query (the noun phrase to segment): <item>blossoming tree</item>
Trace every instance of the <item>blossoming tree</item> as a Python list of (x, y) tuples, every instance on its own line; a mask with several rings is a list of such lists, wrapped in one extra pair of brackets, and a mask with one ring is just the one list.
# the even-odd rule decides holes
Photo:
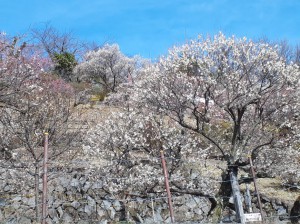
[[(73, 99), (73, 88), (67, 83), (47, 72), (48, 61), (41, 56), (34, 46), (18, 45), (16, 37), (13, 41), (3, 38), (0, 47), (0, 53), (1, 57), (0, 62), (0, 110), (1, 114), (0, 121), (0, 149), (9, 155), (1, 162), (1, 168), (20, 168), (26, 172), (25, 177), (22, 177), (18, 183), (21, 187), (30, 186), (35, 188), (36, 220), (39, 216), (39, 183), (41, 162), (43, 158), (43, 145), (44, 133), (47, 132), (49, 136), (49, 161), (63, 159), (63, 155), (68, 151), (68, 156), (75, 155), (76, 143), (75, 139), (80, 135), (78, 131), (70, 131)], [(28, 178), (34, 177), (32, 184), (28, 182)]]
[[(146, 68), (130, 90), (126, 92), (128, 101), (124, 105), (127, 109), (128, 116), (114, 117), (109, 117), (105, 124), (96, 126), (89, 136), (89, 147), (111, 154), (116, 161), (129, 160), (128, 154), (136, 149), (143, 150), (151, 154), (153, 149), (163, 149), (169, 144), (169, 149), (178, 152), (173, 157), (179, 159), (191, 150), (186, 159), (200, 158), (198, 152), (218, 159), (227, 163), (227, 169), (219, 193), (215, 191), (205, 192), (200, 190), (199, 186), (187, 184), (183, 186), (175, 182), (171, 183), (172, 191), (196, 192), (195, 187), (200, 195), (208, 195), (211, 200), (218, 195), (227, 200), (230, 195), (228, 183), (235, 189), (235, 196), (237, 204), (242, 205), (239, 196), (239, 184), (237, 180), (238, 170), (249, 165), (248, 156), (252, 157), (255, 162), (265, 160), (260, 169), (270, 168), (269, 164), (280, 163), (277, 168), (282, 171), (288, 171), (299, 176), (297, 169), (299, 165), (299, 111), (300, 107), (299, 94), (299, 68), (295, 63), (286, 61), (279, 53), (280, 49), (262, 42), (254, 42), (245, 38), (239, 39), (234, 37), (226, 38), (222, 33), (213, 38), (201, 39), (196, 40), (179, 47), (175, 47), (170, 51), (168, 56), (161, 58), (159, 62)], [(159, 126), (147, 126), (158, 118), (168, 123), (161, 122)], [(153, 140), (158, 140), (159, 145), (148, 145), (146, 136)], [(127, 166), (128, 170), (124, 169), (123, 163), (121, 170), (121, 174), (132, 171), (132, 166)], [(217, 200), (212, 200), (212, 211), (217, 205)], [(148, 170), (154, 179), (153, 165)], [(178, 176), (176, 172), (183, 168), (181, 167), (171, 175)], [(148, 179), (144, 178), (141, 183), (147, 183)], [(119, 91), (117, 99), (122, 98)], [(176, 150), (180, 145), (180, 153)], [(113, 168), (118, 169), (117, 163)]]
[[(299, 67), (293, 63), (288, 63), (278, 54), (279, 50), (264, 43), (256, 43), (245, 39), (227, 38), (221, 34), (211, 39), (200, 39), (172, 49), (167, 57), (161, 59), (159, 63), (148, 71), (149, 75), (139, 82), (132, 98), (139, 106), (168, 117), (176, 122), (181, 126), (197, 133), (219, 153), (221, 159), (227, 161), (229, 174), (236, 178), (239, 167), (249, 164), (246, 156), (250, 155), (255, 160), (265, 150), (269, 150), (271, 153), (281, 155), (281, 164), (296, 164), (299, 159), (299, 117)], [(297, 155), (290, 159), (286, 159), (291, 155)]]
[(115, 92), (117, 86), (121, 83), (128, 82), (128, 78), (130, 81), (134, 77), (137, 60), (137, 58), (130, 58), (124, 55), (120, 50), (118, 44), (109, 45), (107, 44), (95, 51), (90, 51), (85, 54), (84, 61), (75, 67), (75, 72), (79, 80), (89, 80), (96, 84), (100, 85), (104, 92)]

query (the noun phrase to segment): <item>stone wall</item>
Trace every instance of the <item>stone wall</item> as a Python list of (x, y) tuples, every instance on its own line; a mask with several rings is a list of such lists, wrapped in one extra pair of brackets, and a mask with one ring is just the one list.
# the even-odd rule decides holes
[[(114, 195), (107, 191), (104, 185), (104, 181), (100, 179), (91, 178), (87, 171), (87, 175), (79, 174), (75, 171), (68, 173), (62, 173), (55, 177), (50, 178), (48, 189), (48, 212), (47, 223), (114, 223), (124, 221), (131, 223), (169, 222), (170, 218), (166, 195), (164, 193), (160, 194), (156, 194), (140, 195), (136, 192), (130, 192), (126, 195)], [(35, 219), (35, 199), (32, 185), (15, 186), (9, 183), (8, 179), (1, 178), (0, 211), (0, 220), (4, 223), (32, 223)], [(176, 221), (186, 221), (195, 222), (205, 220), (210, 208), (210, 203), (208, 199), (187, 194), (176, 195), (173, 198), (174, 212)], [(21, 171), (13, 170), (6, 170), (6, 176), (10, 176), (10, 180), (15, 180)], [(32, 181), (32, 178), (28, 178), (28, 183)], [(42, 206), (38, 206), (40, 211)]]
[[(81, 169), (71, 169), (69, 170), (50, 170), (48, 192), (48, 212), (47, 223), (116, 223), (157, 223), (170, 222), (170, 218), (166, 194), (163, 189), (160, 193), (155, 193), (141, 194), (138, 190), (133, 191), (123, 192), (123, 194), (115, 194), (110, 191), (105, 178), (105, 174), (96, 176), (94, 171)], [(27, 170), (21, 169), (0, 169), (0, 223), (34, 223), (35, 219), (35, 213), (34, 180)], [(221, 215), (218, 209), (214, 209), (214, 213), (208, 221), (207, 216), (211, 208), (211, 203), (208, 198), (189, 194), (185, 194), (173, 193), (173, 203), (175, 218), (176, 221), (182, 223), (203, 223), (210, 221), (217, 222), (217, 216)], [(262, 195), (263, 208), (265, 216), (274, 216), (274, 219), (269, 218), (270, 223), (280, 223), (279, 218), (285, 221), (292, 208), (293, 204), (287, 204), (281, 200), (272, 199)], [(234, 222), (234, 205), (230, 203), (228, 208), (223, 211), (223, 221), (230, 221)], [(252, 201), (253, 212), (259, 212), (257, 204), (257, 198), (253, 196)], [(37, 206), (41, 215), (41, 205)], [(118, 184), (113, 178), (109, 181)], [(42, 189), (40, 185), (40, 195)]]

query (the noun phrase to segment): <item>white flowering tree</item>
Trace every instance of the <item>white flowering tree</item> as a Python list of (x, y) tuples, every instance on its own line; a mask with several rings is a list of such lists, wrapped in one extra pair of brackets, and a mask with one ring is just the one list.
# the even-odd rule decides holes
[(97, 50), (87, 52), (84, 57), (84, 61), (75, 67), (74, 71), (77, 76), (79, 80), (87, 80), (92, 82), (92, 83), (100, 85), (100, 86), (104, 92), (115, 92), (117, 86), (121, 83), (125, 83), (132, 80), (135, 75), (136, 64), (137, 62), (137, 58), (130, 58), (124, 55), (120, 50), (118, 44), (109, 45), (107, 44)]
[(251, 155), (254, 160), (265, 150), (280, 154), (282, 164), (295, 164), (299, 156), (299, 80), (300, 76), (299, 67), (295, 64), (286, 62), (284, 58), (280, 57), (276, 48), (264, 43), (256, 43), (245, 39), (239, 39), (234, 37), (226, 38), (222, 33), (213, 38), (199, 39), (179, 47), (174, 47), (167, 57), (163, 58), (153, 67), (148, 69), (148, 75), (137, 84), (132, 98), (138, 107), (142, 107), (154, 113), (163, 115), (178, 123), (182, 127), (198, 134), (211, 146), (213, 151), (218, 153), (219, 157), (227, 162), (229, 174), (236, 179), (238, 167), (248, 165), (247, 155)]
[(123, 110), (118, 112), (114, 112), (106, 118), (108, 119), (97, 125), (96, 125), (94, 129), (88, 133), (87, 141), (90, 143), (89, 146), (95, 154), (102, 150), (104, 154), (102, 158), (112, 158), (115, 160), (127, 159), (127, 156), (133, 156), (129, 154), (134, 151), (138, 154), (143, 151), (148, 159), (150, 156), (159, 158), (160, 150), (164, 150), (170, 157), (176, 158), (185, 157), (192, 154), (192, 150), (200, 146), (196, 136), (190, 132), (186, 132), (181, 128), (175, 125), (173, 122), (158, 116), (151, 114), (146, 115), (131, 109), (129, 111)]
[[(224, 181), (220, 187), (219, 192), (215, 190), (216, 185), (208, 185), (212, 189), (207, 192), (194, 182), (189, 182), (184, 174), (184, 165), (180, 163), (170, 169), (171, 177), (179, 177), (182, 182), (171, 181), (172, 191), (191, 193), (209, 197), (212, 206), (210, 213), (217, 205), (218, 201), (215, 196), (228, 200), (230, 183), (238, 190), (234, 194), (239, 194), (237, 176), (239, 167), (249, 167), (248, 157), (250, 154), (256, 164), (260, 161), (259, 169), (267, 169), (274, 168), (277, 162), (277, 171), (289, 171), (294, 174), (298, 173), (299, 161), (299, 68), (296, 64), (286, 62), (284, 58), (280, 56), (278, 49), (265, 43), (257, 43), (244, 39), (228, 38), (220, 34), (211, 39), (200, 39), (172, 49), (167, 57), (163, 58), (156, 64), (145, 68), (143, 74), (125, 94), (129, 100), (118, 115), (109, 116), (104, 124), (97, 125), (88, 135), (86, 145), (88, 151), (98, 149), (101, 158), (112, 158), (112, 164), (106, 172), (119, 174), (129, 180), (128, 176), (133, 175), (142, 177), (133, 186), (142, 185), (145, 189), (137, 188), (139, 192), (160, 192), (155, 186), (158, 171), (154, 163), (142, 164), (141, 158), (135, 159), (136, 152), (142, 152), (150, 158), (158, 156), (157, 150), (165, 149), (167, 155), (182, 161), (197, 159), (200, 163), (201, 157), (209, 156), (220, 159), (227, 164), (227, 173), (222, 177)], [(116, 97), (111, 96), (108, 100), (122, 100), (122, 92), (118, 92)], [(119, 190), (126, 185), (112, 183), (111, 189)], [(209, 182), (204, 177), (196, 179), (202, 183)], [(189, 170), (192, 173), (196, 166)]]
[[(217, 203), (215, 195), (220, 187), (207, 176), (200, 176), (197, 170), (198, 166), (194, 167), (194, 162), (205, 158), (208, 145), (200, 141), (199, 137), (192, 131), (186, 130), (167, 118), (150, 112), (146, 114), (131, 107), (125, 107), (125, 108), (111, 114), (102, 122), (93, 127), (87, 134), (84, 146), (86, 153), (92, 153), (93, 156), (99, 158), (99, 163), (107, 178), (104, 185), (105, 189), (112, 194), (121, 198), (126, 197), (151, 197), (148, 195), (164, 196), (164, 184), (160, 156), (160, 151), (163, 150), (168, 162), (168, 171), (170, 179), (172, 183), (172, 191), (176, 194), (191, 194), (207, 198), (208, 203), (213, 209)], [(202, 150), (202, 155), (196, 155), (200, 147)], [(197, 172), (193, 172), (190, 167), (193, 167)]]

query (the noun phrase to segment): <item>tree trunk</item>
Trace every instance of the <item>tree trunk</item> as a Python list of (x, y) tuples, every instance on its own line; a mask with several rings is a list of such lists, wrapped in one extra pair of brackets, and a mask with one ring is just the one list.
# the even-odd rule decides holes
[(232, 193), (234, 200), (236, 215), (236, 221), (241, 223), (244, 224), (245, 224), (245, 219), (241, 197), (240, 188), (239, 190), (239, 185), (237, 177), (238, 169), (237, 167), (231, 167), (229, 172), (231, 184), (232, 189)]

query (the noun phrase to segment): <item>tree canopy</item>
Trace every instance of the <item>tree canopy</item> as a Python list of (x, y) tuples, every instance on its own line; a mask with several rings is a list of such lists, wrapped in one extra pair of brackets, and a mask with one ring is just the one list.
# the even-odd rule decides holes
[(196, 40), (182, 46), (173, 48), (167, 57), (163, 58), (154, 66), (147, 71), (148, 75), (138, 83), (132, 99), (139, 105), (145, 108), (169, 117), (183, 127), (198, 133), (217, 150), (223, 158), (230, 164), (235, 164), (246, 158), (249, 153), (254, 159), (260, 150), (269, 147), (273, 148), (290, 149), (298, 142), (299, 84), (299, 67), (293, 63), (287, 63), (285, 59), (278, 54), (278, 49), (265, 43), (256, 43), (245, 38), (239, 39), (234, 37), (226, 38), (222, 33), (213, 38), (201, 39)]

